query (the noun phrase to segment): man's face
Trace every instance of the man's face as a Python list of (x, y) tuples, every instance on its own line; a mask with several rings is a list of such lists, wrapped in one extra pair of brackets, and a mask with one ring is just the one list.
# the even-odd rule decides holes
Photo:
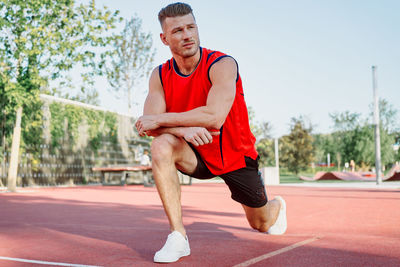
[(161, 39), (164, 44), (170, 47), (171, 52), (176, 55), (183, 57), (189, 57), (194, 56), (197, 52), (199, 48), (200, 43), (197, 25), (192, 14), (187, 14), (187, 15), (175, 17), (168, 17), (164, 20), (163, 25), (163, 33), (160, 34)]

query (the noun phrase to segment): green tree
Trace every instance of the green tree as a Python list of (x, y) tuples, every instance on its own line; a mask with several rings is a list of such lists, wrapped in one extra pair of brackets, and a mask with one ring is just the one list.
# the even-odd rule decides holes
[(395, 144), (396, 148), (394, 161), (396, 162), (400, 162), (400, 148), (399, 150), (400, 144), (400, 132), (396, 132), (392, 134), (394, 138), (395, 142)]
[(340, 161), (341, 160), (337, 158), (338, 148), (337, 144), (334, 141), (332, 134), (314, 134), (313, 136), (314, 158), (317, 162), (326, 162), (327, 160), (327, 154), (329, 153), (331, 157), (331, 162), (334, 162), (339, 165)]
[(264, 122), (258, 123), (260, 122), (255, 121), (255, 113), (254, 109), (250, 106), (248, 106), (248, 114), (250, 127), (253, 134), (256, 138), (256, 149), (260, 157), (260, 161), (259, 162), (261, 166), (275, 166), (275, 161), (274, 142), (272, 138), (272, 126), (270, 122)]
[(256, 145), (256, 149), (260, 157), (260, 165), (263, 166), (275, 166), (275, 160), (274, 141), (272, 137), (271, 130), (272, 132), (272, 127), (271, 123), (267, 122), (263, 122), (258, 125), (257, 126), (258, 132)]
[[(333, 121), (335, 130), (331, 135), (337, 147), (337, 153), (343, 162), (350, 162), (352, 159), (360, 167), (367, 169), (375, 165), (375, 152), (374, 129), (368, 119), (362, 119), (360, 114), (356, 113), (351, 113), (350, 111), (346, 111), (342, 113), (329, 114)], [(395, 132), (391, 133), (396, 127), (397, 122), (396, 117), (397, 111), (385, 100), (380, 100), (380, 117), (382, 122), (380, 126), (381, 144), (381, 156), (382, 164), (387, 166), (395, 162), (395, 153), (392, 146), (395, 144)]]
[(39, 96), (40, 91), (48, 93), (49, 80), (63, 80), (69, 71), (80, 66), (80, 72), (84, 83), (81, 88), (82, 93), (86, 91), (86, 85), (93, 85), (96, 75), (101, 75), (104, 64), (112, 52), (107, 46), (115, 38), (111, 31), (119, 20), (118, 11), (112, 12), (105, 7), (101, 9), (96, 8), (94, 0), (87, 5), (81, 4), (76, 6), (74, 1), (68, 0), (33, 0), (29, 1), (17, 0), (0, 0), (0, 86), (1, 92), (0, 101), (2, 112), (2, 122), (3, 128), (1, 141), (9, 139), (15, 118), (15, 108), (21, 106), (25, 109), (22, 121), (22, 141), (34, 145), (40, 143), (41, 122)]
[(249, 123), (251, 131), (256, 138), (256, 139), (260, 136), (261, 132), (261, 130), (257, 122), (256, 123), (255, 112), (253, 108), (254, 107), (249, 106), (247, 107), (248, 113)]
[[(397, 117), (398, 113), (398, 110), (393, 107), (387, 100), (383, 99), (379, 99), (379, 110), (380, 124), (384, 130), (385, 130), (389, 133), (393, 133), (399, 131), (400, 129), (400, 125), (399, 121)], [(373, 106), (372, 104), (368, 107), (370, 108), (370, 112), (369, 117), (373, 119)]]
[[(354, 138), (355, 136), (354, 145), (354, 154), (353, 152), (355, 162), (361, 166), (370, 167), (375, 165), (375, 148), (374, 131), (374, 127), (370, 125), (365, 125), (361, 127), (357, 127), (354, 131)], [(395, 153), (393, 149), (394, 139), (387, 131), (387, 130), (381, 127), (380, 135), (381, 139), (381, 162), (384, 167), (394, 162)]]
[(338, 161), (339, 158), (341, 162), (350, 162), (351, 160), (355, 160), (356, 155), (355, 149), (357, 138), (357, 133), (356, 129), (362, 126), (362, 121), (361, 114), (357, 113), (353, 113), (349, 111), (345, 111), (341, 113), (337, 113), (329, 114), (334, 124), (334, 131), (332, 134), (333, 141), (336, 145), (336, 149), (335, 157)]
[(275, 159), (274, 144), (274, 140), (272, 139), (262, 139), (256, 143), (256, 149), (260, 157), (260, 164), (262, 167), (267, 166), (275, 166)]
[(132, 114), (132, 99), (134, 86), (143, 78), (149, 75), (152, 65), (154, 59), (155, 51), (152, 47), (153, 44), (151, 34), (142, 31), (142, 21), (138, 17), (134, 17), (127, 21), (126, 24), (119, 38), (116, 38), (113, 44), (116, 52), (111, 62), (111, 66), (107, 68), (107, 74), (108, 80), (113, 89), (117, 92), (123, 91), (127, 95), (128, 109), (128, 113)]
[(334, 125), (334, 129), (338, 131), (346, 131), (353, 130), (358, 126), (360, 125), (361, 121), (361, 114), (359, 113), (353, 113), (349, 111), (345, 111), (343, 112), (338, 112), (329, 114), (329, 115), (333, 121)]
[(311, 134), (312, 130), (311, 122), (307, 126), (304, 117), (300, 117), (298, 118), (292, 118), (290, 126), (290, 134), (282, 137), (280, 140), (280, 161), (283, 167), (286, 167), (288, 170), (297, 174), (302, 170), (306, 170), (313, 160), (313, 138)]

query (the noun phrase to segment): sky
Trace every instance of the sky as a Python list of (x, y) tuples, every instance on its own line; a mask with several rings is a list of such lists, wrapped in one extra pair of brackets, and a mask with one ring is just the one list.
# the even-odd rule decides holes
[[(329, 1), (307, 0), (254, 0), (250, 1), (228, 0), (185, 1), (192, 6), (199, 29), (201, 46), (229, 54), (237, 60), (244, 87), (246, 104), (254, 109), (257, 122), (268, 122), (272, 124), (272, 136), (279, 137), (289, 133), (289, 125), (292, 117), (306, 116), (314, 126), (314, 133), (331, 133), (333, 124), (329, 114), (347, 111), (361, 113), (364, 117), (368, 116), (373, 99), (372, 78), (372, 65), (377, 66), (378, 94), (400, 112), (400, 0), (341, 0)], [(111, 9), (121, 11), (121, 16), (128, 19), (135, 15), (141, 18), (143, 31), (151, 33), (156, 51), (154, 67), (171, 58), (169, 48), (163, 45), (159, 37), (161, 30), (157, 17), (159, 10), (173, 1), (139, 0), (96, 0), (97, 7), (105, 5)], [(109, 86), (106, 80), (99, 79), (96, 85), (100, 94), (100, 103), (102, 107), (123, 113), (127, 113), (127, 105), (124, 101), (124, 97), (117, 98), (108, 90)], [(134, 107), (134, 117), (141, 114), (148, 84), (147, 78), (134, 91), (135, 100), (139, 103)]]

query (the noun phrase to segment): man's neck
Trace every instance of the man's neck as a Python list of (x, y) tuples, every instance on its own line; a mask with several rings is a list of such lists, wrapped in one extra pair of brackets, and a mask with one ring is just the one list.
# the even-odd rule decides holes
[(179, 73), (180, 72), (185, 75), (188, 75), (192, 73), (196, 68), (199, 62), (201, 53), (200, 54), (200, 49), (202, 48), (199, 48), (196, 53), (196, 54), (190, 57), (183, 57), (175, 55), (173, 55), (175, 61), (179, 69)]

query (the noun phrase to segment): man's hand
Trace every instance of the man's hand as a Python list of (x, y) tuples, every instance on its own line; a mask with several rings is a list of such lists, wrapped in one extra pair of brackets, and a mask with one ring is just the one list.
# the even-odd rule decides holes
[(155, 130), (155, 129), (159, 128), (159, 126), (156, 120), (156, 116), (158, 115), (144, 115), (140, 117), (135, 124), (136, 128), (138, 131), (140, 136), (145, 136), (147, 131)]
[(195, 146), (203, 145), (211, 143), (213, 139), (212, 135), (218, 135), (221, 133), (218, 131), (213, 131), (209, 132), (206, 128), (202, 127), (182, 127), (181, 129), (182, 133), (182, 137), (188, 142), (194, 145)]

